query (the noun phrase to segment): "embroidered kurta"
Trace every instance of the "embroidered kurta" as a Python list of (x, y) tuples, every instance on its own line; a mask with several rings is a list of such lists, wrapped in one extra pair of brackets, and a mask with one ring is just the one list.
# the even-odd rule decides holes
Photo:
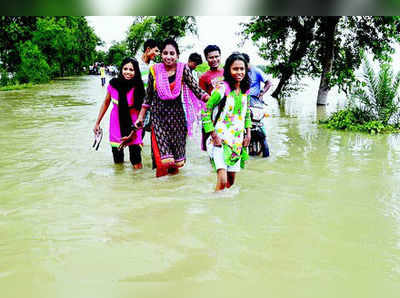
[[(112, 147), (118, 147), (121, 142), (121, 133), (119, 117), (118, 108), (118, 102), (119, 96), (117, 90), (109, 84), (107, 89), (111, 96), (111, 100), (113, 105), (110, 116), (110, 124), (109, 139)], [(132, 140), (128, 145), (142, 144), (142, 129), (138, 129), (135, 133)], [(131, 89), (126, 95), (129, 108), (130, 107), (132, 107), (134, 102), (134, 89)], [(136, 122), (139, 112), (135, 108), (130, 108), (130, 112), (132, 123)]]
[[(230, 91), (227, 83), (224, 83), (217, 86), (212, 93), (206, 105), (206, 110), (203, 114), (203, 126), (206, 134), (215, 130), (217, 134), (222, 140), (224, 152), (224, 158), (225, 162), (228, 166), (232, 166), (241, 159), (242, 162), (243, 162), (248, 158), (246, 148), (243, 148), (243, 141), (245, 129), (251, 127), (251, 122), (249, 104), (249, 95), (241, 93), (237, 94), (233, 91)], [(226, 96), (226, 103), (219, 117), (216, 122), (215, 127), (212, 118), (214, 108), (217, 107), (224, 96)], [(213, 140), (210, 136), (207, 140), (206, 147), (211, 159), (213, 159)], [(244, 168), (244, 162), (240, 165)]]
[(151, 121), (152, 131), (152, 151), (156, 167), (168, 165), (169, 166), (186, 160), (186, 151), (185, 151), (187, 131), (187, 126), (185, 114), (182, 103), (181, 96), (183, 90), (182, 85), (182, 80), (191, 89), (197, 98), (203, 98), (206, 94), (198, 85), (191, 73), (189, 68), (185, 66), (181, 77), (181, 81), (177, 81), (179, 78), (171, 82), (163, 82), (170, 85), (171, 90), (175, 90), (176, 84), (180, 84), (180, 91), (176, 98), (164, 100), (160, 98), (157, 88), (157, 84), (153, 75), (155, 67), (150, 71), (148, 80), (147, 93), (144, 101), (143, 106), (150, 107), (152, 115)]

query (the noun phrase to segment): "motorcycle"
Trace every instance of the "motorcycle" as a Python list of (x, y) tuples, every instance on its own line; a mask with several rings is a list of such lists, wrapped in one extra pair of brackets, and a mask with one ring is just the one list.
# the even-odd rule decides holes
[(258, 156), (262, 155), (262, 157), (268, 157), (270, 154), (265, 132), (263, 128), (263, 118), (270, 116), (266, 112), (266, 106), (265, 102), (264, 104), (255, 105), (250, 107), (251, 119), (252, 123), (251, 132), (251, 140), (249, 146), (249, 155), (254, 156)]

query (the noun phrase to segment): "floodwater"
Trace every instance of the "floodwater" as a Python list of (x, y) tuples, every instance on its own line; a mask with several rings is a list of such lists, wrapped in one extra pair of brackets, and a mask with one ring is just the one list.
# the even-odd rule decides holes
[(145, 169), (134, 171), (127, 160), (122, 166), (114, 165), (108, 139), (108, 112), (102, 123), (105, 135), (98, 151), (91, 149), (93, 140), (92, 129), (105, 93), (96, 75), (60, 79), (53, 83), (24, 90), (0, 92), (0, 297), (48, 298), (205, 297), (398, 297), (400, 289), (400, 138), (396, 135), (374, 136), (356, 133), (333, 131), (318, 127), (316, 121), (334, 111), (341, 100), (332, 92), (329, 107), (318, 110), (315, 105), (316, 92), (305, 92), (287, 101), (284, 110), (280, 109), (274, 99), (268, 98), (270, 117), (266, 119), (271, 155), (268, 159), (251, 158), (246, 169), (239, 173), (235, 187), (220, 193), (213, 193), (216, 179), (206, 155), (200, 151), (198, 139), (188, 140), (188, 163), (180, 174), (157, 179), (151, 167), (148, 134), (145, 140), (143, 155)]

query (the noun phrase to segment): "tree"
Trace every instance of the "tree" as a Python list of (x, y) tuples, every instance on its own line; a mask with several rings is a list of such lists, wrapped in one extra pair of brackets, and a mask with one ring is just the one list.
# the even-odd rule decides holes
[(268, 72), (280, 78), (278, 85), (272, 94), (273, 97), (280, 98), (281, 94), (288, 96), (293, 90), (294, 83), (307, 73), (308, 69), (303, 62), (303, 57), (307, 55), (310, 43), (314, 40), (314, 28), (316, 25), (317, 17), (272, 17), (262, 16), (260, 17), (255, 17), (247, 24), (242, 24), (244, 28), (242, 34), (256, 42), (260, 51), (260, 56), (269, 61), (272, 64), (267, 68)]
[(122, 62), (122, 61), (127, 55), (127, 47), (125, 42), (121, 42), (117, 43), (114, 43), (108, 50), (105, 62), (108, 65), (115, 65), (119, 66)]
[(46, 17), (38, 19), (37, 24), (37, 28), (33, 35), (33, 42), (38, 45), (40, 49), (46, 57), (48, 64), (52, 66), (52, 76), (62, 76), (80, 72), (83, 66), (87, 66), (93, 62), (96, 45), (101, 41), (94, 33), (93, 29), (89, 27), (84, 17)]
[(126, 41), (130, 55), (135, 56), (146, 40), (150, 38), (161, 41), (168, 37), (178, 39), (184, 36), (188, 32), (195, 34), (197, 34), (197, 29), (195, 17), (191, 16), (158, 16), (154, 17), (148, 16), (144, 17), (140, 16), (135, 18), (128, 32), (128, 35)]
[[(100, 43), (100, 39), (94, 34), (94, 30), (88, 24), (85, 17), (74, 16), (62, 17), (15, 17), (1, 16), (0, 21), (0, 58), (2, 69), (2, 78), (8, 78), (8, 73), (17, 74), (17, 78), (24, 82), (30, 81), (39, 82), (47, 81), (48, 79), (53, 77), (80, 73), (83, 67), (92, 64), (95, 56), (95, 47)], [(28, 69), (29, 67), (38, 72), (38, 76)], [(37, 59), (36, 64), (33, 62)]]
[(146, 39), (150, 38), (151, 32), (155, 29), (151, 29), (157, 25), (154, 22), (154, 17), (147, 17), (137, 16), (134, 20), (128, 31), (128, 35), (126, 40), (128, 49), (131, 56), (135, 56), (138, 51), (142, 46)]
[(94, 59), (93, 63), (94, 62), (102, 62), (106, 63), (107, 55), (107, 53), (103, 51), (99, 50), (100, 51), (96, 51)]
[(18, 69), (20, 63), (21, 63), (19, 51), (19, 44), (31, 39), (32, 35), (36, 28), (36, 21), (38, 17), (7, 16), (0, 16), (0, 60), (2, 63), (2, 70), (13, 73)]
[[(354, 104), (359, 106), (367, 116), (374, 120), (380, 121), (386, 126), (400, 110), (400, 100), (398, 95), (398, 91), (400, 87), (400, 72), (395, 74), (389, 64), (385, 63), (380, 64), (380, 69), (378, 75), (374, 70), (368, 59), (364, 57), (364, 61), (363, 82), (365, 83), (365, 87), (361, 86), (355, 89), (353, 93), (353, 98)], [(395, 124), (399, 124), (398, 119)]]
[(336, 30), (340, 17), (335, 16), (331, 17), (322, 18), (317, 36), (323, 37), (320, 40), (320, 48), (321, 52), (319, 61), (321, 62), (321, 69), (322, 67), (320, 83), (317, 98), (317, 105), (325, 105), (327, 102), (327, 96), (330, 89), (330, 80), (329, 80), (332, 70), (333, 63), (334, 59), (335, 41), (335, 34)]
[(318, 32), (316, 34), (316, 51), (308, 57), (309, 61), (314, 59), (315, 64), (319, 64), (322, 69), (310, 67), (313, 76), (321, 76), (321, 81), (318, 95), (317, 104), (327, 104), (327, 95), (332, 86), (337, 86), (348, 95), (352, 89), (358, 86), (359, 82), (356, 78), (355, 71), (361, 67), (363, 53), (368, 52), (372, 53), (374, 58), (382, 63), (387, 62), (391, 59), (391, 55), (394, 53), (393, 44), (400, 39), (398, 33), (400, 28), (399, 17), (381, 17), (363, 16), (361, 17), (354, 16), (350, 17), (320, 17), (320, 24)]
[(27, 41), (20, 45), (20, 53), (21, 63), (19, 66), (16, 77), (19, 82), (24, 83), (30, 82), (37, 83), (44, 83), (49, 81), (50, 77), (50, 68), (46, 61), (44, 56), (35, 43), (34, 45), (31, 41)]
[(333, 86), (337, 86), (347, 94), (357, 83), (355, 72), (361, 65), (361, 52), (366, 51), (372, 52), (375, 58), (386, 62), (393, 52), (393, 42), (400, 39), (398, 33), (400, 28), (399, 17), (371, 17), (366, 16), (360, 17), (255, 17), (247, 24), (242, 24), (243, 28), (242, 33), (246, 38), (250, 37), (258, 46), (262, 57), (271, 63), (267, 70), (281, 80), (272, 95), (277, 98), (290, 95), (303, 76), (320, 77), (320, 86), (318, 94), (318, 104), (326, 104), (327, 93)]
[(76, 47), (74, 47), (76, 50), (75, 68), (75, 72), (80, 72), (83, 67), (87, 67), (92, 64), (95, 60), (96, 53), (95, 50), (96, 46), (103, 44), (98, 36), (94, 33), (94, 29), (88, 25), (86, 18), (81, 16), (79, 17), (67, 17), (75, 22), (70, 24), (73, 29), (72, 33), (76, 38)]

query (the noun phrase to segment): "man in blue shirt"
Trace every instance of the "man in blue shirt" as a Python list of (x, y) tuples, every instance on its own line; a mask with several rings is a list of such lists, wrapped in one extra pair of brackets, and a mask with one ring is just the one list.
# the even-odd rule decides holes
[[(241, 53), (247, 61), (248, 63), (248, 71), (251, 82), (250, 89), (250, 97), (251, 95), (250, 105), (253, 106), (263, 104), (263, 96), (269, 89), (272, 85), (270, 81), (267, 79), (265, 74), (258, 68), (254, 66), (250, 65), (250, 60), (249, 56), (245, 53)], [(262, 92), (261, 90), (261, 83), (265, 84), (264, 85)]]
[[(248, 64), (248, 72), (250, 79), (250, 106), (252, 107), (259, 106), (264, 104), (263, 97), (264, 95), (269, 89), (272, 85), (270, 81), (267, 79), (265, 74), (258, 68), (254, 66), (250, 65), (250, 58), (246, 53), (242, 53)], [(264, 135), (262, 145), (262, 149), (263, 157), (269, 157), (269, 147), (266, 138), (266, 130), (263, 124), (262, 128)], [(261, 91), (261, 83), (265, 84)]]

